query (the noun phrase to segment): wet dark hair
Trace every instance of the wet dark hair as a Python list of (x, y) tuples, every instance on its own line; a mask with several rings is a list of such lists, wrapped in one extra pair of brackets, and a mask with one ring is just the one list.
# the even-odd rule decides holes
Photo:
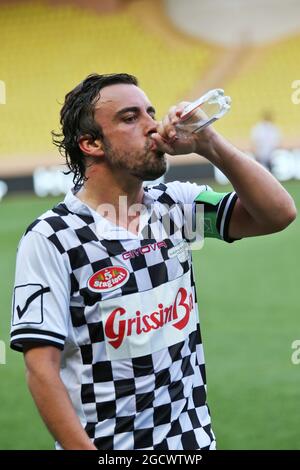
[(60, 115), (61, 133), (52, 132), (52, 140), (55, 146), (57, 146), (61, 155), (65, 158), (69, 170), (66, 174), (73, 173), (73, 181), (76, 187), (85, 182), (86, 159), (78, 144), (79, 138), (84, 135), (90, 135), (93, 140), (99, 139), (103, 139), (102, 128), (94, 121), (94, 112), (95, 104), (99, 97), (100, 90), (105, 87), (115, 84), (130, 84), (138, 86), (138, 81), (136, 77), (125, 73), (107, 74), (103, 75), (95, 74), (91, 74), (65, 96), (65, 101), (61, 110)]

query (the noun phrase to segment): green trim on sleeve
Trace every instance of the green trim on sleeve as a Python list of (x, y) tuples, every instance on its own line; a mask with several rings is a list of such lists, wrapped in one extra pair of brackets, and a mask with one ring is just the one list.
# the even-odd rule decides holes
[(223, 198), (223, 197), (227, 195), (229, 193), (219, 193), (212, 191), (205, 191), (201, 193), (195, 198), (195, 202), (198, 203), (203, 203), (210, 204), (214, 206), (218, 205), (219, 203)]
[(236, 200), (236, 194), (231, 192), (219, 193), (209, 190), (201, 192), (195, 199), (196, 209), (196, 222), (200, 220), (197, 211), (197, 205), (204, 205), (204, 215), (202, 214), (202, 220), (204, 223), (204, 237), (209, 238), (214, 238), (224, 240), (229, 242), (233, 241), (228, 238), (227, 232), (232, 210)]
[(208, 212), (210, 213), (205, 213), (204, 218), (204, 237), (207, 238), (212, 238), (221, 239), (221, 237), (218, 231), (216, 226), (217, 216), (215, 212)]
[[(217, 214), (218, 206), (220, 202), (227, 193), (217, 193), (213, 191), (204, 191), (198, 195), (195, 199), (196, 205), (200, 204), (204, 204), (204, 221), (202, 218), (204, 225), (204, 238), (210, 238), (221, 239), (220, 233), (217, 228)], [(196, 219), (197, 221), (197, 214)]]

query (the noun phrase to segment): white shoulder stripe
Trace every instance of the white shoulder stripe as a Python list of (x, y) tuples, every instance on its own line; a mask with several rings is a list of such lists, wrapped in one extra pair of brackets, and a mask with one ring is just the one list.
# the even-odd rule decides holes
[(33, 333), (24, 333), (20, 334), (15, 334), (12, 338), (12, 343), (17, 342), (24, 339), (33, 339), (31, 340), (37, 339), (45, 341), (49, 341), (58, 343), (59, 344), (64, 345), (65, 341), (63, 339), (57, 338), (53, 336), (43, 334)]
[[(223, 240), (224, 240), (224, 228), (228, 211), (230, 207), (232, 200), (235, 196), (235, 192), (232, 192), (226, 203), (223, 213), (220, 225), (220, 235)], [(220, 204), (219, 208), (221, 206), (221, 202)]]

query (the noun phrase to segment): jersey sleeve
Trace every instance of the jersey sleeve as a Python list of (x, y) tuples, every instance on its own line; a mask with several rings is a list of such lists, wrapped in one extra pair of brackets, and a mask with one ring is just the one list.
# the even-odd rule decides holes
[(199, 185), (195, 183), (175, 181), (167, 184), (167, 191), (174, 201), (184, 206), (185, 232), (187, 240), (193, 242), (198, 239), (203, 240), (203, 238), (216, 238), (231, 243), (236, 240), (229, 237), (228, 232), (230, 220), (234, 206), (237, 200), (237, 196), (235, 192), (227, 192), (223, 193), (215, 192), (209, 185)]
[(211, 188), (207, 186), (205, 191), (202, 191), (196, 196), (195, 201), (196, 223), (197, 225), (197, 216), (199, 205), (202, 205), (204, 211), (202, 214), (202, 218), (204, 226), (204, 238), (214, 238), (223, 240), (231, 244), (235, 239), (230, 238), (228, 234), (229, 224), (234, 206), (237, 200), (237, 196), (235, 192), (222, 193), (214, 192)]
[(20, 242), (17, 255), (15, 281), (12, 305), (11, 340), (11, 348), (21, 352), (25, 343), (37, 343), (54, 346), (62, 350), (68, 333), (70, 287), (68, 269), (56, 247), (45, 236), (33, 231), (26, 234)]

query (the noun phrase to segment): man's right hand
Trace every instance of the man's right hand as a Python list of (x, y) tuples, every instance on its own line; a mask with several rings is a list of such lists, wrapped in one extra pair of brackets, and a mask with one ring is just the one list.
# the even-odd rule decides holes
[[(208, 157), (211, 150), (211, 141), (216, 132), (211, 126), (209, 126), (198, 133), (188, 132), (184, 132), (184, 124), (181, 124), (180, 119), (184, 109), (189, 103), (187, 102), (182, 102), (177, 106), (171, 107), (168, 113), (158, 125), (157, 132), (152, 134), (151, 137), (156, 142), (158, 149), (170, 155), (179, 155), (183, 154), (196, 153), (205, 157)], [(192, 123), (192, 118), (188, 120)]]

